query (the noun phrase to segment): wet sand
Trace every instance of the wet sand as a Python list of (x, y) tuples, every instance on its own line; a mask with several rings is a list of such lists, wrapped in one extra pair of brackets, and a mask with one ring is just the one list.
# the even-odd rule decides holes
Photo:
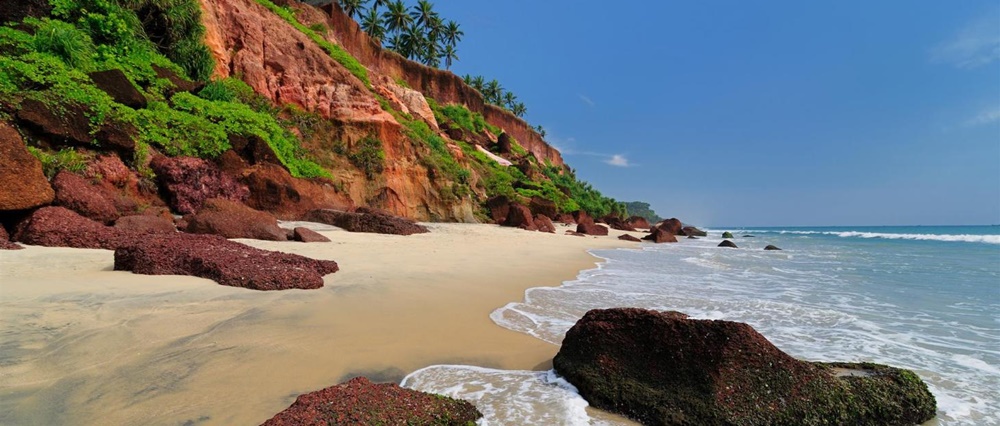
[(523, 298), (525, 288), (559, 285), (597, 262), (585, 249), (638, 246), (613, 238), (622, 232), (613, 230), (610, 237), (577, 237), (539, 233), (487, 225), (430, 224), (431, 233), (405, 237), (350, 233), (331, 227), (314, 227), (334, 242), (312, 244), (239, 240), (253, 246), (337, 261), (342, 271), (326, 276), (324, 289), (262, 292), (221, 286), (200, 278), (173, 276), (146, 276), (114, 271), (112, 251), (32, 247), (17, 251), (0, 251), (0, 424), (35, 425), (161, 424), (166, 425), (256, 425), (288, 406), (296, 396), (363, 374), (377, 381), (398, 381), (407, 373), (432, 364), (465, 364), (504, 369), (547, 369), (558, 347), (495, 325), (488, 316), (494, 309)]

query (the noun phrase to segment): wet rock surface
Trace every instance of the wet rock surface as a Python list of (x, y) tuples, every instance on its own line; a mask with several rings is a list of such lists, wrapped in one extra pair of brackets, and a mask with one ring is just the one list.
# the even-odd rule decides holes
[(719, 247), (738, 248), (738, 246), (733, 242), (729, 240), (724, 240), (716, 247)]

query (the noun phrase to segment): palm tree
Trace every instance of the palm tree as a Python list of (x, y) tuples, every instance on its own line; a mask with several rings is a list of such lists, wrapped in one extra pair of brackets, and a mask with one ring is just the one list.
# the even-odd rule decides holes
[(348, 16), (353, 18), (360, 15), (361, 7), (362, 9), (363, 0), (338, 0), (341, 7)]
[(513, 110), (513, 106), (517, 103), (517, 97), (511, 92), (505, 92), (502, 97), (502, 103), (505, 108), (509, 110)]
[(386, 0), (373, 0), (371, 5), (370, 10), (377, 14), (380, 7), (385, 5), (389, 2)]
[(414, 21), (418, 24), (426, 28), (430, 28), (432, 23), (432, 19), (438, 15), (433, 9), (433, 4), (427, 0), (419, 0), (413, 10), (410, 14)]
[(406, 30), (412, 22), (412, 18), (407, 12), (407, 8), (405, 4), (402, 0), (396, 0), (387, 4), (387, 11), (382, 14), (387, 29), (389, 33), (399, 34)]
[[(525, 104), (521, 103), (516, 103), (510, 108), (512, 113), (519, 117), (523, 117), (526, 113), (527, 110)], [(541, 130), (540, 132), (543, 138), (544, 136), (544, 130)]]
[(443, 41), (448, 45), (457, 46), (457, 44), (461, 39), (463, 35), (464, 37), (464, 32), (460, 29), (460, 25), (454, 21), (449, 20), (443, 29)]
[(499, 105), (501, 102), (502, 92), (503, 94), (504, 90), (500, 84), (496, 79), (493, 79), (484, 86), (483, 94), (487, 101), (487, 102)]
[(427, 41), (422, 30), (418, 25), (414, 23), (406, 28), (402, 35), (402, 50), (399, 52), (409, 59), (414, 59), (421, 60), (426, 53), (426, 49), (425, 45)]
[(385, 44), (386, 48), (401, 54), (403, 54), (402, 50), (403, 50), (404, 43), (401, 35), (397, 33), (392, 35), (386, 40)]
[(385, 38), (386, 32), (383, 20), (374, 7), (369, 9), (362, 19), (361, 26), (364, 32), (368, 34), (371, 38), (376, 40), (380, 43)]
[[(441, 56), (444, 61), (446, 69), (450, 69), (450, 67), (454, 61), (459, 59), (457, 52), (454, 45), (449, 44), (445, 46)], [(466, 84), (470, 84), (471, 78), (466, 80)]]

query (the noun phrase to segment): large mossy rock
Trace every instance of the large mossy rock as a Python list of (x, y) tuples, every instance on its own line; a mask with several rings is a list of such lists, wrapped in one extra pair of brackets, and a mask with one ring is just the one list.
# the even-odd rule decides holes
[(580, 394), (594, 406), (622, 414), (649, 425), (914, 425), (930, 420), (936, 413), (935, 398), (916, 374), (910, 371), (876, 364), (816, 363), (797, 360), (781, 351), (747, 324), (727, 321), (689, 319), (685, 314), (630, 308), (591, 310), (568, 331), (554, 362), (556, 371), (579, 389)]

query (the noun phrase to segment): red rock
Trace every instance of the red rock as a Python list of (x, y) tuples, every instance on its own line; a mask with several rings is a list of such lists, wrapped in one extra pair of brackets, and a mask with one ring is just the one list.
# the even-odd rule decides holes
[(707, 232), (701, 230), (695, 227), (691, 226), (687, 226), (682, 228), (685, 235), (692, 236), (698, 236), (703, 237), (707, 236)]
[(577, 226), (577, 232), (589, 235), (602, 236), (606, 236), (609, 232), (608, 228), (602, 225), (597, 224), (579, 223)]
[(225, 239), (216, 235), (201, 235), (177, 233), (172, 235), (160, 234), (150, 234), (115, 249), (114, 260), (114, 269), (149, 275), (189, 275), (213, 280), (222, 285), (259, 290), (313, 289), (323, 287), (323, 276), (337, 271), (338, 267), (335, 261), (310, 259), (302, 256), (259, 249)]
[(512, 153), (512, 142), (510, 136), (506, 132), (499, 134), (497, 145), (497, 153), (503, 155)]
[(684, 236), (685, 234), (683, 233), (681, 221), (675, 218), (671, 218), (659, 223), (656, 227), (665, 231), (673, 235), (679, 235)]
[(0, 250), (16, 250), (24, 248), (10, 241), (9, 237), (5, 228), (0, 224)]
[(486, 202), (486, 206), (490, 213), (493, 222), (499, 225), (504, 225), (510, 212), (510, 205), (511, 201), (508, 197), (501, 195), (490, 198)]
[(235, 152), (250, 165), (262, 164), (267, 163), (271, 164), (284, 168), (281, 161), (271, 147), (262, 138), (255, 136), (246, 137), (238, 135), (230, 135), (229, 140), (233, 151)]
[(265, 422), (262, 426), (339, 425), (425, 425), (462, 426), (474, 424), (476, 420), (482, 417), (481, 413), (469, 402), (403, 388), (393, 383), (374, 384), (364, 377), (357, 377), (345, 383), (298, 396), (292, 405)]
[(201, 209), (195, 214), (185, 217), (187, 225), (183, 230), (190, 233), (199, 234), (213, 234), (222, 236), (226, 238), (244, 238), (277, 241), (286, 241), (286, 233), (278, 226), (276, 218), (271, 214), (255, 210), (240, 203), (223, 199), (210, 199), (205, 201)]
[(139, 233), (165, 233), (169, 234), (176, 233), (177, 230), (172, 219), (167, 219), (159, 216), (149, 215), (133, 215), (131, 216), (125, 216), (121, 217), (115, 221), (114, 228), (118, 230)]
[(509, 204), (509, 212), (506, 220), (503, 226), (516, 227), (531, 231), (536, 231), (537, 227), (535, 226), (534, 219), (529, 208), (519, 203), (513, 202)]
[(161, 187), (168, 196), (168, 203), (173, 210), (182, 214), (188, 214), (197, 211), (206, 200), (213, 198), (219, 198), (243, 202), (249, 194), (247, 187), (237, 182), (231, 177), (225, 174), (216, 166), (202, 159), (190, 157), (177, 157), (171, 158), (163, 156), (157, 156), (150, 164), (156, 174)]
[(529, 203), (529, 208), (534, 215), (543, 215), (549, 218), (556, 217), (557, 213), (557, 208), (556, 203), (548, 199), (537, 196), (533, 196)]
[(642, 240), (638, 238), (628, 234), (623, 234), (618, 237), (619, 241), (620, 240), (635, 242), (641, 242)]
[(35, 132), (51, 140), (54, 145), (72, 144), (79, 145), (85, 145), (93, 141), (93, 137), (90, 133), (91, 125), (86, 107), (77, 105), (59, 104), (59, 110), (55, 110), (41, 101), (30, 99), (25, 99), (21, 103), (16, 115), (20, 122)]
[(113, 250), (123, 243), (136, 238), (136, 234), (120, 231), (84, 217), (64, 207), (45, 207), (35, 211), (29, 216), (17, 225), (14, 235), (15, 240), (26, 244), (53, 247), (64, 247), (106, 249)]
[(631, 232), (635, 232), (637, 230), (629, 224), (629, 223), (617, 216), (612, 216), (610, 215), (603, 218), (603, 222), (607, 224), (613, 229)]
[(105, 193), (82, 177), (67, 171), (60, 171), (52, 181), (52, 186), (55, 191), (55, 204), (72, 210), (90, 219), (107, 224), (113, 223), (119, 216), (118, 210)]
[(349, 210), (355, 206), (345, 195), (336, 192), (333, 185), (326, 181), (318, 179), (313, 180), (294, 178), (282, 167), (272, 164), (260, 164), (244, 171), (240, 181), (248, 187), (250, 194), (246, 201), (247, 205), (256, 209), (269, 212), (283, 220), (303, 220), (310, 211), (318, 209)]
[(5, 122), (0, 121), (0, 211), (30, 209), (51, 203), (54, 198), (54, 192), (43, 172), (41, 162), (28, 151), (19, 133), (12, 127)]
[(658, 227), (654, 227), (650, 232), (650, 234), (641, 239), (646, 240), (652, 241), (655, 243), (674, 243), (678, 242), (675, 235), (663, 229)]
[(109, 95), (117, 102), (130, 107), (134, 109), (145, 108), (147, 103), (145, 96), (135, 88), (122, 71), (117, 69), (111, 69), (109, 70), (92, 72), (88, 74), (91, 79), (97, 87)]
[(576, 222), (574, 216), (570, 214), (564, 213), (565, 214), (560, 214), (558, 217), (558, 221), (561, 223), (569, 225), (576, 224)]
[(324, 209), (314, 210), (308, 214), (306, 220), (333, 225), (351, 232), (360, 232), (401, 235), (409, 235), (428, 232), (427, 228), (408, 219), (394, 216), (386, 212), (367, 208), (360, 207), (354, 212), (348, 212)]
[(184, 92), (195, 93), (204, 87), (204, 83), (192, 82), (181, 76), (172, 70), (153, 64), (151, 65), (158, 78), (169, 80), (175, 89), (174, 93), (179, 92)]
[(555, 233), (555, 226), (549, 217), (540, 214), (535, 216), (534, 223), (535, 227), (541, 232)]
[(569, 235), (583, 237), (587, 236), (586, 234), (578, 232), (571, 230), (566, 230), (564, 234)]
[(307, 228), (301, 227), (295, 227), (293, 231), (294, 240), (308, 243), (323, 242), (330, 242), (330, 239), (322, 235), (317, 232)]
[(574, 223), (579, 224), (594, 224), (595, 222), (593, 218), (583, 210), (579, 210), (571, 213), (573, 218)]
[(646, 218), (638, 216), (632, 216), (626, 220), (627, 224), (632, 227), (636, 229), (648, 229), (652, 227), (649, 222)]

